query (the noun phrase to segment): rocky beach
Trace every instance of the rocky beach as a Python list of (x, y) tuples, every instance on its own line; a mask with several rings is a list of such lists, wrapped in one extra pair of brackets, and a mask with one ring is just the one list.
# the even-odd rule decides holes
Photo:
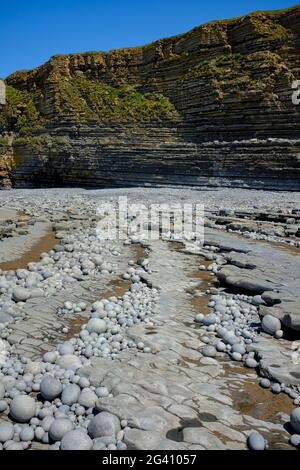
[[(154, 449), (162, 450), (247, 449), (296, 449), (300, 442), (300, 323), (299, 300), (300, 256), (300, 198), (297, 192), (274, 192), (238, 189), (133, 188), (93, 190), (73, 189), (23, 190), (1, 191), (0, 202), (0, 448), (7, 450), (36, 449), (66, 450), (71, 449), (117, 450)], [(97, 228), (101, 216), (98, 209), (105, 203), (115, 203), (121, 195), (133, 204), (192, 203), (205, 204), (204, 244), (172, 231), (153, 241), (137, 230), (124, 239), (102, 240)]]

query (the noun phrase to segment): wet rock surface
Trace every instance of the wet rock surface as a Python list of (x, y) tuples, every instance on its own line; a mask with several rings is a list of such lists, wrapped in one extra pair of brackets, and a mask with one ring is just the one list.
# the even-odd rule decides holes
[[(20, 245), (20, 234), (10, 237), (11, 251), (0, 250), (0, 263), (15, 262), (15, 269), (0, 271), (0, 439), (4, 449), (48, 448), (65, 450), (77, 448), (101, 450), (150, 449), (292, 449), (298, 446), (300, 393), (299, 352), (299, 288), (299, 258), (297, 240), (273, 236), (268, 239), (257, 239), (215, 224), (214, 213), (222, 207), (223, 217), (232, 216), (239, 200), (239, 212), (249, 212), (252, 206), (252, 223), (258, 214), (267, 213), (274, 218), (274, 198), (280, 219), (285, 212), (297, 214), (298, 194), (222, 190), (218, 191), (136, 190), (77, 190), (17, 191), (0, 193), (1, 207), (13, 214), (26, 210), (30, 219), (46, 218), (55, 233), (52, 247), (24, 267), (16, 266), (26, 251), (18, 254), (13, 248)], [(107, 240), (99, 238), (97, 209), (101, 203), (115, 200), (120, 195), (127, 195), (131, 202), (142, 201), (146, 204), (178, 200), (205, 203), (206, 208), (204, 245), (182, 236), (165, 234), (163, 239), (150, 240), (135, 232), (123, 239)]]

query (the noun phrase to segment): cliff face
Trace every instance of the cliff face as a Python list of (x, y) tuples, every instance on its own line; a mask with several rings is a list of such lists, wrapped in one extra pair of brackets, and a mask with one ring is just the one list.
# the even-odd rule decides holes
[[(0, 181), (11, 181), (14, 186), (75, 185), (128, 185), (152, 183), (243, 186), (280, 189), (300, 189), (300, 107), (292, 103), (292, 82), (300, 78), (300, 6), (286, 10), (271, 12), (258, 12), (236, 19), (212, 22), (196, 28), (185, 34), (157, 41), (143, 47), (100, 52), (91, 52), (52, 57), (47, 63), (31, 71), (19, 71), (7, 78), (7, 103), (0, 111), (0, 154), (8, 156), (11, 163), (0, 166)], [(13, 138), (8, 146), (7, 135)]]

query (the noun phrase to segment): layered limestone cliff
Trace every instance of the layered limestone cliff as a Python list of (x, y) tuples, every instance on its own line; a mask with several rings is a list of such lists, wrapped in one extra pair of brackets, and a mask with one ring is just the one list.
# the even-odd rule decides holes
[(142, 47), (117, 50), (55, 56), (42, 66), (30, 71), (19, 71), (7, 78), (7, 104), (0, 109), (0, 182), (17, 186), (179, 184), (245, 186), (256, 188), (300, 189), (300, 107), (292, 103), (292, 82), (300, 78), (300, 6), (273, 12), (256, 12), (240, 18), (208, 23), (179, 36), (163, 39)]

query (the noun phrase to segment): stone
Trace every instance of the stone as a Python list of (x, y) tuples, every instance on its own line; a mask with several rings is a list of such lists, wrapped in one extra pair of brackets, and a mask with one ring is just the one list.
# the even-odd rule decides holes
[(281, 393), (282, 389), (281, 391), (281, 385), (279, 383), (276, 383), (272, 384), (272, 385), (271, 389), (274, 394), (278, 394)]
[(1, 424), (0, 422), (0, 443), (4, 443), (8, 441), (13, 439), (14, 433), (14, 426), (10, 423), (6, 422), (2, 422)]
[(293, 429), (296, 433), (300, 433), (300, 407), (298, 407), (293, 410), (290, 416), (290, 422)]
[(13, 290), (13, 299), (17, 302), (26, 302), (30, 297), (30, 291), (21, 287), (18, 287)]
[(118, 418), (114, 415), (110, 413), (106, 412), (102, 412), (97, 415), (93, 417), (88, 426), (88, 432), (91, 437), (94, 438), (106, 436), (116, 436), (121, 429), (120, 422)]
[(83, 390), (80, 394), (79, 398), (78, 399), (78, 403), (88, 409), (94, 407), (98, 399), (97, 395), (91, 390)]
[(57, 358), (57, 353), (55, 351), (52, 351), (45, 353), (43, 357), (43, 361), (47, 363), (54, 364), (56, 362)]
[(34, 376), (41, 373), (42, 367), (42, 366), (41, 362), (35, 361), (30, 361), (25, 365), (24, 369), (24, 373), (30, 373)]
[(283, 330), (277, 330), (274, 335), (276, 339), (280, 339), (283, 338), (284, 334)]
[(69, 405), (69, 406), (77, 402), (81, 391), (79, 386), (75, 384), (69, 384), (64, 387), (61, 397), (61, 402), (65, 405)]
[(203, 347), (202, 351), (201, 351), (204, 357), (215, 357), (217, 354), (216, 348), (213, 346), (207, 345)]
[(265, 315), (262, 319), (261, 323), (262, 327), (263, 330), (267, 333), (273, 335), (277, 332), (275, 331), (281, 330), (281, 323), (279, 319), (271, 315)]
[(21, 431), (20, 434), (20, 440), (23, 441), (27, 442), (28, 441), (32, 441), (34, 438), (34, 431), (32, 427), (28, 426), (24, 426)]
[(300, 445), (300, 435), (298, 434), (292, 434), (294, 435), (290, 436), (290, 440), (289, 441), (292, 446), (293, 444), (293, 446), (298, 448)]
[(201, 314), (197, 314), (195, 317), (194, 321), (197, 323), (202, 323), (204, 318), (204, 315), (200, 313)]
[(87, 435), (85, 431), (80, 429), (76, 429), (66, 433), (63, 437), (61, 443), (61, 447), (60, 445), (61, 450), (91, 450), (93, 446), (93, 442), (91, 438)]
[(266, 389), (270, 388), (271, 384), (269, 380), (267, 378), (263, 378), (261, 379), (260, 380), (260, 385), (261, 387)]
[(0, 400), (0, 413), (2, 413), (7, 410), (8, 406), (7, 402), (4, 400)]
[(256, 368), (258, 366), (258, 362), (253, 358), (247, 357), (245, 361), (245, 363), (246, 367), (251, 368)]
[(247, 444), (249, 449), (252, 450), (258, 451), (259, 450), (265, 450), (266, 446), (266, 442), (264, 438), (261, 434), (256, 431), (252, 431), (249, 435), (247, 439)]
[(101, 333), (105, 333), (107, 329), (107, 325), (105, 321), (101, 319), (97, 318), (91, 318), (87, 324), (86, 327), (89, 333), (95, 333), (99, 334)]
[(67, 341), (59, 346), (58, 350), (61, 356), (74, 353), (74, 349), (73, 344), (69, 341)]
[(24, 395), (17, 395), (12, 401), (10, 405), (10, 414), (14, 420), (21, 423), (25, 423), (35, 416), (37, 408), (35, 400), (32, 397)]
[(207, 314), (209, 315), (205, 315), (202, 321), (203, 324), (207, 326), (211, 325), (216, 323), (217, 319), (217, 316), (214, 314)]
[(62, 418), (58, 418), (53, 421), (49, 429), (49, 436), (52, 441), (61, 441), (64, 436), (64, 435), (73, 430), (73, 422), (68, 419)]
[(58, 365), (62, 368), (67, 370), (71, 370), (75, 371), (81, 367), (82, 367), (82, 365), (81, 361), (78, 356), (71, 354), (66, 354), (66, 355), (59, 357), (56, 361), (57, 365)]
[(40, 386), (40, 392), (44, 399), (51, 401), (61, 395), (63, 387), (62, 386), (61, 382), (57, 379), (50, 375), (46, 375), (42, 380)]

